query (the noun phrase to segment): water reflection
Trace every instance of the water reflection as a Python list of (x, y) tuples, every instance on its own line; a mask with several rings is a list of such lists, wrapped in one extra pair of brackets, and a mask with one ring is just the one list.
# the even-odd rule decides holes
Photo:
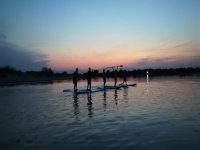
[(147, 71), (147, 80), (146, 87), (147, 95), (149, 95), (149, 75)]
[(105, 113), (107, 104), (106, 102), (107, 96), (106, 90), (104, 90), (103, 97), (103, 105), (104, 111)]
[(147, 70), (147, 76), (146, 74), (147, 78), (147, 85), (149, 81), (149, 75)]
[(114, 94), (114, 100), (117, 107), (118, 101), (118, 91), (119, 90), (115, 89)]
[[(200, 78), (192, 77), (185, 79), (180, 79), (176, 77), (154, 78), (154, 81), (149, 75), (149, 97), (147, 97), (146, 86), (146, 78), (141, 80), (137, 87), (130, 87), (126, 89), (111, 90), (101, 91), (89, 94), (82, 94), (74, 95), (72, 88), (71, 83), (66, 86), (66, 83), (60, 84), (54, 84), (50, 86), (26, 86), (6, 87), (0, 88), (0, 107), (1, 111), (0, 116), (0, 134), (1, 147), (6, 147), (3, 149), (13, 149), (18, 146), (21, 149), (30, 149), (33, 147), (50, 149), (53, 147), (60, 149), (92, 149), (96, 148), (103, 149), (177, 149), (199, 149), (200, 125), (200, 83)], [(67, 94), (62, 92), (63, 87), (70, 89)], [(128, 98), (128, 104), (124, 105), (124, 96)], [(120, 110), (116, 110), (115, 99), (118, 103)], [(106, 104), (106, 112), (103, 112), (104, 100)], [(93, 113), (92, 118), (88, 117), (88, 112)], [(75, 115), (79, 117), (80, 122), (76, 120)], [(83, 86), (85, 86), (85, 82), (82, 82)], [(96, 84), (102, 84), (97, 82)]]
[(89, 92), (87, 93), (88, 103), (87, 102), (88, 110), (88, 116), (91, 117), (92, 117), (93, 113), (93, 110), (92, 105), (93, 105), (92, 101), (91, 92)]
[(79, 118), (78, 119), (79, 112), (79, 108), (78, 99), (78, 95), (76, 94), (75, 93), (73, 97), (74, 101), (73, 103), (74, 109), (74, 116), (75, 114), (77, 121)]
[[(78, 105), (80, 105), (79, 98), (80, 98), (79, 95), (74, 93), (73, 98), (73, 103), (74, 113), (76, 120), (80, 120), (79, 115), (80, 117), (80, 107), (82, 107)], [(88, 113), (88, 117), (93, 117), (94, 114), (93, 109), (92, 93), (90, 92), (88, 92), (87, 95), (87, 105)], [(102, 103), (103, 105), (103, 109), (105, 113), (107, 109), (107, 92), (105, 89), (102, 94), (103, 103)], [(114, 102), (118, 110), (118, 90), (116, 89), (112, 92), (114, 93), (113, 98), (114, 98)], [(124, 99), (127, 100), (128, 92), (127, 88), (125, 88), (124, 91)]]
[(123, 90), (123, 94), (125, 102), (126, 103), (128, 103), (128, 88), (124, 88)]

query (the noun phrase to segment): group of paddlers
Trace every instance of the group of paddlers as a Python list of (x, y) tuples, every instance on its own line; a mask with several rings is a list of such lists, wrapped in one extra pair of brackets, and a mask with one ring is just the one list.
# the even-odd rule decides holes
[[(87, 79), (87, 90), (91, 90), (91, 81), (92, 73), (91, 68), (89, 68), (87, 74), (86, 73)], [(73, 81), (74, 87), (74, 91), (77, 91), (78, 73), (78, 69), (77, 67), (73, 74)], [(103, 71), (103, 75), (102, 73), (103, 81), (103, 85), (105, 89), (106, 86), (106, 77), (107, 79), (106, 73), (104, 68)], [(117, 71), (115, 68), (114, 73), (114, 87), (118, 86), (117, 85)], [(123, 75), (123, 83), (120, 84), (127, 84), (126, 79), (126, 73), (124, 70)]]

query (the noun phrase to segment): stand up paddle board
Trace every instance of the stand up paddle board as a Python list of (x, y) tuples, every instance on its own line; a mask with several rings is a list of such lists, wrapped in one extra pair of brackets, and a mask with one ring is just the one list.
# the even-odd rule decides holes
[(75, 91), (73, 90), (69, 91), (68, 89), (64, 89), (63, 92), (73, 92), (75, 94), (85, 94), (89, 93), (87, 94), (92, 93), (103, 91), (103, 89), (93, 89), (89, 90), (85, 89), (79, 89)]

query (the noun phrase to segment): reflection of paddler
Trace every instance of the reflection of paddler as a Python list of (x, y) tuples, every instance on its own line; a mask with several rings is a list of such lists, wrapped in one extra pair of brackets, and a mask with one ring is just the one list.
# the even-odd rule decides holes
[(88, 116), (91, 117), (92, 117), (93, 113), (92, 109), (93, 111), (92, 104), (92, 100), (91, 93), (89, 91), (87, 94), (88, 101), (87, 106), (88, 104)]
[(117, 103), (118, 100), (118, 93), (117, 89), (115, 89), (114, 96), (115, 103), (117, 106), (118, 102)]
[(77, 91), (77, 87), (78, 73), (78, 68), (76, 68), (75, 72), (73, 74), (73, 81), (74, 87), (74, 91)]
[(106, 90), (104, 90), (103, 97), (104, 103), (103, 101), (104, 111), (106, 111), (106, 104), (107, 106), (106, 99)]
[(77, 93), (76, 95), (75, 93), (73, 97), (74, 101), (73, 105), (74, 107), (74, 113), (76, 117), (76, 119), (78, 119), (79, 111), (78, 97)]

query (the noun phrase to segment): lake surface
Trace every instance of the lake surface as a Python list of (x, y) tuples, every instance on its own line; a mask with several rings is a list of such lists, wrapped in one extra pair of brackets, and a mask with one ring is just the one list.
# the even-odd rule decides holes
[[(177, 77), (159, 77), (159, 78), (139, 79), (131, 79), (127, 82), (137, 83), (137, 87), (124, 88), (120, 90), (110, 90), (87, 94), (74, 95), (72, 91), (63, 92), (63, 89), (73, 89), (72, 83), (68, 81), (43, 85), (23, 85), (8, 87), (0, 87), (0, 149), (5, 150), (21, 149), (19, 150), (44, 149), (48, 150), (55, 149), (64, 149), (69, 150), (84, 149), (90, 150), (97, 149), (102, 150), (106, 149), (133, 150), (141, 149), (148, 150), (163, 150), (167, 149), (172, 150), (186, 150), (190, 149), (195, 150), (200, 150), (200, 77), (187, 77), (183, 78)], [(101, 81), (96, 80), (92, 83), (94, 87), (103, 85)], [(86, 82), (83, 81), (78, 84), (80, 88), (85, 88)]]

